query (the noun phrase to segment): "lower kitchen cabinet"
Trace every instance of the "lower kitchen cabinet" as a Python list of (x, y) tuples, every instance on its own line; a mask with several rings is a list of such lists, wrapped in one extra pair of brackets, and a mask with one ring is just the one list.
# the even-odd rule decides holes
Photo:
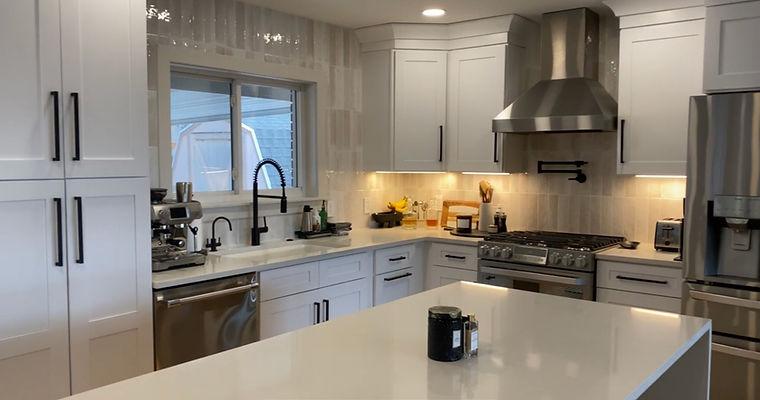
[(627, 263), (615, 261), (599, 260), (597, 264), (597, 283), (596, 296), (598, 302), (623, 305), (676, 313), (680, 313), (681, 307), (681, 293), (683, 280), (680, 269), (641, 264)]
[(617, 290), (598, 288), (596, 293), (598, 302), (650, 309), (675, 313), (680, 313), (681, 307), (681, 299), (669, 297), (638, 293), (629, 292)]
[[(354, 313), (371, 306), (371, 283), (369, 277), (326, 287), (319, 289), (262, 302), (261, 307), (260, 327), (261, 339), (264, 339), (342, 316)], [(262, 286), (266, 283), (262, 282)]]
[(423, 280), (420, 268), (411, 267), (375, 276), (374, 289), (374, 305), (376, 306), (396, 300), (418, 293), (422, 291)]
[(3, 264), (0, 268), (0, 386), (3, 398), (34, 399), (48, 399), (64, 397), (70, 393), (69, 372), (68, 303), (64, 242), (65, 235), (57, 221), (63, 219), (64, 181), (0, 182), (0, 215), (4, 228), (0, 230), (0, 251), (3, 255)]
[(477, 281), (477, 271), (460, 269), (433, 265), (428, 267), (426, 274), (426, 278), (425, 289), (428, 290), (460, 281), (468, 281), (473, 282)]

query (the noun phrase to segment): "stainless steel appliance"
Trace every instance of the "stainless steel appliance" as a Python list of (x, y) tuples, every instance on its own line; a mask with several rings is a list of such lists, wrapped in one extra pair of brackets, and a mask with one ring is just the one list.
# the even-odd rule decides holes
[(259, 315), (257, 302), (259, 291), (256, 272), (249, 274), (160, 290), (154, 291), (154, 326), (155, 368), (160, 369), (230, 349), (259, 340)]
[(624, 241), (622, 237), (539, 231), (514, 231), (490, 235), (478, 244), (478, 282), (487, 284), (586, 300), (595, 300), (595, 280), (596, 266), (595, 253)]
[(598, 54), (599, 40), (598, 15), (586, 7), (543, 14), (541, 36), (541, 80), (511, 104), (492, 120), (493, 131), (508, 133), (553, 132), (601, 131), (616, 131), (617, 103), (606, 91), (598, 81)]
[(157, 197), (151, 205), (152, 249), (152, 271), (162, 271), (171, 268), (204, 264), (206, 260), (206, 251), (195, 252), (188, 249), (187, 242), (188, 233), (195, 234), (189, 224), (203, 216), (201, 203), (196, 201), (182, 202), (175, 202), (160, 200)]
[(681, 250), (683, 219), (681, 218), (668, 218), (656, 221), (656, 226), (654, 240), (654, 245), (655, 249), (660, 250), (677, 252)]
[(760, 122), (760, 92), (721, 94), (691, 97), (690, 102), (690, 114), (688, 148), (688, 174), (684, 242), (685, 281), (682, 306), (684, 313), (712, 319), (713, 336), (711, 380), (711, 397), (715, 399), (760, 399)]

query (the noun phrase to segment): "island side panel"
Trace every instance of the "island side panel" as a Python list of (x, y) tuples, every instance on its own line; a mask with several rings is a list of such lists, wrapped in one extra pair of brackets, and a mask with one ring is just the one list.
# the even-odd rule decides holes
[(702, 337), (653, 384), (638, 398), (644, 400), (684, 399), (695, 400), (709, 398), (709, 389), (711, 338), (711, 330), (707, 330)]

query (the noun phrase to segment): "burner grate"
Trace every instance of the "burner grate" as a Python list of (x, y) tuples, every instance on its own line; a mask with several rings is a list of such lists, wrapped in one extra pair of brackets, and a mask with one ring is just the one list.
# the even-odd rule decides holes
[(617, 244), (623, 241), (624, 237), (613, 236), (593, 235), (559, 232), (537, 231), (514, 231), (510, 232), (488, 235), (484, 240), (548, 248), (552, 248), (591, 252), (609, 247)]

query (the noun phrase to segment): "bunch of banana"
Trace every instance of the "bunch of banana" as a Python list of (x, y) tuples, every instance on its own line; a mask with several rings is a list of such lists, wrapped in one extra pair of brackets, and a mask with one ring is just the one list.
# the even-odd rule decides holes
[(403, 197), (403, 198), (397, 201), (393, 202), (388, 202), (387, 207), (392, 211), (403, 213), (407, 211), (408, 203), (408, 199), (407, 197)]

